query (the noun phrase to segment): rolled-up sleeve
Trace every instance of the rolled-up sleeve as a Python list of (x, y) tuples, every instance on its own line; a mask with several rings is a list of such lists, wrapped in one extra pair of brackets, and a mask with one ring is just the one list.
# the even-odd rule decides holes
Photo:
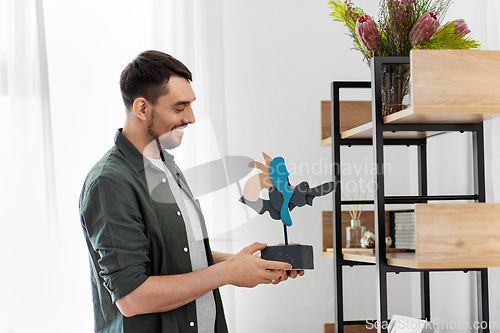
[(149, 244), (145, 232), (145, 228), (139, 208), (136, 193), (133, 193), (133, 188), (124, 183), (110, 178), (99, 177), (87, 189), (81, 207), (82, 223), (91, 247), (98, 259), (98, 270), (106, 288), (110, 293), (113, 302), (127, 295), (141, 285), (148, 277), (146, 273), (146, 267), (150, 259), (148, 258)]

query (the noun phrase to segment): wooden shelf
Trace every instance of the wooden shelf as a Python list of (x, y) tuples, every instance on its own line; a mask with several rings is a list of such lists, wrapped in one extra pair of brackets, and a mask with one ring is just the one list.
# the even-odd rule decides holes
[[(500, 51), (427, 50), (417, 51), (413, 50), (410, 58), (412, 71), (411, 80), (411, 107), (384, 117), (384, 123), (399, 124), (474, 124), (500, 116), (500, 65)], [(342, 139), (372, 139), (372, 113), (370, 101), (340, 101), (340, 130)], [(330, 101), (321, 101), (322, 121), (322, 138), (321, 145), (326, 146), (331, 145), (331, 116)], [(432, 136), (440, 132), (384, 132), (384, 139), (416, 139)]]
[[(455, 203), (451, 204), (415, 204), (416, 233), (416, 252), (392, 252), (386, 254), (387, 264), (393, 266), (417, 269), (455, 269), (459, 268), (468, 269), (494, 267), (500, 267), (500, 239), (495, 231), (500, 230), (500, 204), (494, 203)], [(343, 259), (348, 260), (375, 264), (375, 255), (371, 253), (358, 254), (354, 253), (343, 253)], [(333, 253), (324, 249), (323, 256), (333, 258)]]
[[(418, 269), (471, 269), (478, 268), (499, 267), (500, 262), (491, 260), (481, 261), (428, 261), (416, 260), (416, 252), (398, 252), (394, 253), (386, 253), (387, 264), (391, 266)], [(343, 253), (343, 259), (345, 260), (375, 264), (375, 258), (374, 254), (370, 255), (364, 253), (363, 255), (350, 253)], [(333, 252), (323, 252), (323, 257), (333, 258)]]
[[(372, 332), (372, 333), (376, 330), (370, 328), (370, 326), (366, 324), (361, 324), (363, 325), (348, 325), (344, 326), (344, 333), (364, 333), (368, 332), (368, 333)], [(324, 333), (335, 333), (335, 324), (333, 323), (328, 323), (324, 324)]]
[[(410, 132), (403, 129), (420, 130), (471, 131), (478, 134), (479, 140), (473, 140), (474, 149), (479, 152), (473, 167), (474, 178), (479, 180), (478, 198), (484, 199), (484, 147), (482, 122), (500, 116), (500, 51), (444, 50), (412, 50), (409, 59), (411, 70), (411, 106), (394, 114), (383, 118), (386, 128), (377, 130), (377, 135), (384, 135), (383, 145), (373, 145), (377, 167), (382, 168), (382, 159), (385, 145), (414, 143), (406, 140), (390, 142), (390, 139), (423, 139), (443, 132)], [(386, 262), (396, 271), (406, 271), (397, 267), (419, 270), (477, 270), (477, 306), (479, 318), (489, 314), (487, 281), (488, 267), (500, 267), (500, 238), (498, 234), (500, 227), (500, 204), (488, 203), (457, 203), (447, 204), (434, 203), (430, 204), (415, 204), (415, 252), (386, 252)], [(321, 146), (332, 146), (331, 116), (340, 117), (336, 130), (335, 145), (332, 150), (332, 162), (337, 163), (343, 144), (369, 144), (373, 132), (372, 119), (372, 105), (370, 101), (340, 101), (332, 113), (330, 101), (321, 101)], [(339, 266), (337, 261), (334, 265), (334, 282), (337, 299), (335, 319), (339, 323), (344, 320), (344, 308), (341, 302), (344, 292), (345, 285), (341, 279), (345, 263)], [(349, 251), (342, 251), (342, 257), (350, 263), (354, 261), (377, 265), (374, 251), (353, 252)], [(335, 252), (326, 250), (333, 246), (333, 226), (323, 215), (323, 256), (333, 258)], [(429, 301), (430, 297), (429, 272), (421, 275), (422, 318), (430, 316)], [(332, 100), (338, 101), (342, 89), (367, 89), (367, 82), (353, 82), (333, 81), (332, 86)], [(387, 320), (387, 286), (381, 283), (377, 286), (378, 298), (377, 316), (379, 321)], [(391, 64), (408, 63), (408, 58), (374, 57), (372, 69)], [(383, 177), (377, 177), (378, 195), (384, 196)], [(345, 236), (344, 215), (335, 227)], [(388, 272), (383, 269), (377, 269), (378, 279), (383, 279)], [(373, 72), (377, 82), (371, 82), (378, 85), (382, 81), (379, 72)], [(375, 205), (377, 216), (388, 208)], [(325, 323), (325, 332), (333, 332), (334, 325)], [(425, 160), (426, 149), (419, 149), (419, 157)], [(336, 251), (343, 245), (338, 238), (335, 242)], [(384, 242), (384, 235), (378, 235), (377, 244)], [(419, 174), (419, 181), (428, 182), (427, 177)], [(338, 210), (342, 207), (337, 198), (334, 203)], [(381, 94), (371, 96), (379, 103)], [(478, 123), (482, 126), (456, 126)], [(344, 332), (348, 332), (352, 327), (346, 326)], [(427, 167), (422, 165), (424, 172), (425, 176)], [(357, 320), (348, 324), (359, 324)]]
[[(329, 249), (333, 248), (333, 218), (332, 211), (322, 211), (322, 251), (325, 252)], [(374, 225), (374, 215), (373, 211), (364, 210), (361, 216), (361, 225), (366, 227), (367, 231), (375, 232)], [(351, 218), (348, 211), (342, 211), (341, 219), (342, 221), (342, 247), (345, 248), (346, 246), (345, 228), (350, 225)], [(386, 210), (386, 215), (385, 219), (386, 223), (386, 236), (390, 236), (390, 212)]]
[[(341, 139), (372, 139), (371, 102), (367, 101), (340, 101), (340, 111)], [(322, 115), (322, 137), (321, 146), (331, 146), (331, 126), (330, 101), (321, 101)], [(432, 136), (442, 132), (420, 132), (412, 131), (410, 132), (384, 132), (384, 138), (389, 139), (419, 139)], [(412, 121), (407, 119), (415, 119), (413, 109), (414, 108), (410, 107), (406, 109), (389, 116), (384, 117), (384, 123), (404, 124)], [(424, 118), (420, 119), (427, 119), (427, 123), (434, 123), (428, 117)], [(351, 126), (342, 124), (344, 123), (350, 124)]]
[[(456, 121), (452, 121), (452, 117), (445, 117), (442, 115), (426, 115), (422, 117), (414, 112), (414, 108), (410, 106), (410, 107), (385, 117), (384, 118), (384, 123), (386, 124), (390, 123), (394, 124), (415, 123), (470, 123), (466, 121), (460, 121), (459, 117), (453, 117)], [(341, 139), (372, 139), (372, 121), (348, 130), (341, 132)], [(422, 132), (410, 131), (408, 132), (384, 132), (384, 139), (419, 139), (432, 136), (442, 132)], [(433, 116), (439, 116), (437, 117), (431, 117)], [(480, 120), (475, 123), (482, 121)]]
[[(384, 124), (473, 124), (477, 123), (500, 116), (500, 112), (497, 114), (477, 114), (441, 113), (429, 114), (416, 112), (415, 108), (411, 106), (403, 110), (384, 117)], [(370, 119), (367, 121), (350, 128), (341, 129), (341, 139), (372, 139), (371, 102), (365, 102), (371, 105), (364, 104), (358, 101), (340, 101), (341, 120), (341, 124), (344, 119), (341, 112), (348, 110), (352, 110), (355, 105), (362, 105), (363, 109), (357, 109), (357, 119)], [(384, 132), (384, 139), (419, 139), (433, 136), (443, 132), (423, 132), (410, 131), (406, 132)], [(325, 116), (324, 123), (322, 123), (323, 137), (321, 143), (322, 146), (330, 146), (331, 142), (330, 118)], [(330, 101), (322, 101), (322, 110), (330, 110)], [(330, 126), (327, 126), (327, 121)]]

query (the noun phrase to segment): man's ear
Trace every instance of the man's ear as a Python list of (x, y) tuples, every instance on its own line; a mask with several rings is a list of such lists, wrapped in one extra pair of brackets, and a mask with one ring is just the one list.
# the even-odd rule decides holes
[(146, 121), (147, 117), (148, 110), (149, 104), (146, 99), (142, 97), (139, 97), (134, 100), (132, 107), (132, 111), (135, 116), (142, 121)]

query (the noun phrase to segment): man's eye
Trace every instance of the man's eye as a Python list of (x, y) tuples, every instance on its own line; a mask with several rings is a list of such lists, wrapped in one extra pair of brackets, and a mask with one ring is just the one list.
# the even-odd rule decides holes
[(177, 112), (181, 112), (184, 111), (185, 108), (177, 108), (176, 110)]

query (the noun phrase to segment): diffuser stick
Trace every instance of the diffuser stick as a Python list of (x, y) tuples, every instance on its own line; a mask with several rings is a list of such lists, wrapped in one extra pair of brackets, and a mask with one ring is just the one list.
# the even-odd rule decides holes
[[(357, 219), (360, 219), (361, 214), (363, 209), (364, 203), (361, 206), (360, 211), (359, 209)], [(366, 198), (366, 196), (368, 191), (365, 191), (364, 197), (363, 198), (363, 202)]]
[[(354, 216), (353, 212), (351, 210), (349, 205), (347, 203), (347, 207), (349, 211), (351, 218), (351, 219), (355, 219)], [(345, 201), (347, 201), (343, 193), (344, 192), (341, 192), (342, 196), (343, 197)]]

